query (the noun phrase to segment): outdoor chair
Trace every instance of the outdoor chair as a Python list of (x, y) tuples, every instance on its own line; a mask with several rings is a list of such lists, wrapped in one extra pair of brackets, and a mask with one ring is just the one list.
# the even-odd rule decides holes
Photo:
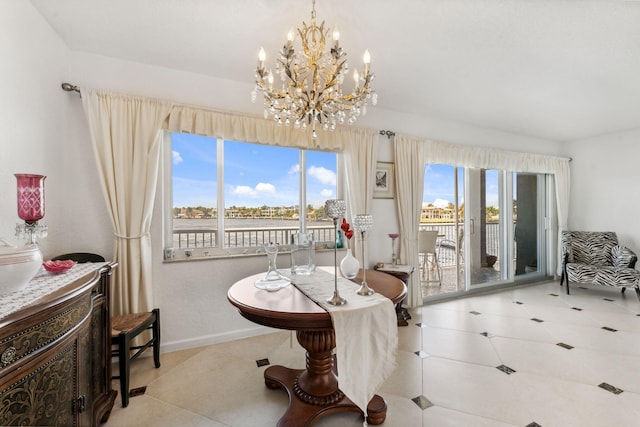
[[(418, 237), (418, 251), (422, 258), (421, 266), (423, 279), (427, 274), (427, 282), (436, 282), (440, 285), (442, 284), (441, 277), (441, 272), (438, 260), (436, 248), (436, 243), (438, 236), (438, 231), (432, 230), (420, 230)], [(437, 280), (430, 280), (427, 269), (428, 268), (428, 264), (430, 264), (437, 274)], [(429, 261), (429, 256), (432, 259)]]
[(567, 281), (567, 294), (569, 294), (569, 282), (594, 284), (621, 288), (623, 294), (627, 287), (633, 287), (640, 300), (640, 272), (634, 268), (638, 257), (632, 250), (618, 244), (616, 233), (612, 232), (563, 231), (561, 235), (563, 268), (560, 286)]

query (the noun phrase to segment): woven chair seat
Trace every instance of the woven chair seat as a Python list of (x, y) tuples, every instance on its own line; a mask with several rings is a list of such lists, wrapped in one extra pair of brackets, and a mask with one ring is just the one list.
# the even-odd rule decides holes
[(142, 313), (136, 313), (114, 316), (111, 319), (111, 335), (116, 336), (122, 332), (128, 332), (140, 325), (144, 323), (153, 316), (153, 312), (146, 312)]

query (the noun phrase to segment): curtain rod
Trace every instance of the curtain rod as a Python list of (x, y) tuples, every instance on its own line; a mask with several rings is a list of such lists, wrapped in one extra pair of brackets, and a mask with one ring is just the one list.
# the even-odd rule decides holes
[[(70, 83), (65, 82), (61, 84), (61, 88), (65, 91), (70, 92), (76, 92), (79, 94), (81, 94), (80, 88), (78, 86), (70, 84)], [(379, 133), (381, 135), (386, 135), (389, 140), (392, 136), (395, 137), (395, 132), (388, 130), (380, 130)], [(569, 158), (569, 162), (571, 162), (573, 158)]]
[(79, 87), (66, 82), (61, 84), (61, 88), (65, 91), (70, 92), (76, 92), (79, 94), (81, 93)]

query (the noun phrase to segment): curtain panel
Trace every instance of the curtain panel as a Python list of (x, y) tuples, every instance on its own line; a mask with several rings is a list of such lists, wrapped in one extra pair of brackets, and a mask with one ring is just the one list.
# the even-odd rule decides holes
[[(397, 134), (394, 141), (396, 167), (395, 167), (396, 189), (397, 187), (396, 198), (399, 226), (400, 224), (400, 252), (404, 258), (402, 262), (419, 268), (418, 235), (421, 213), (424, 185), (424, 174), (426, 159), (425, 145), (421, 140)], [(408, 280), (408, 296), (406, 302), (411, 308), (421, 305), (423, 300), (419, 275), (411, 274)]]
[(114, 274), (112, 297), (114, 315), (152, 310), (153, 301), (153, 288), (150, 227), (160, 161), (161, 125), (170, 111), (171, 103), (133, 96), (114, 94), (82, 88), (82, 101), (89, 127), (101, 186), (111, 218), (115, 241), (113, 258), (119, 265)]
[(180, 132), (238, 141), (325, 151), (342, 152), (349, 147), (351, 143), (359, 138), (369, 138), (373, 139), (376, 134), (373, 130), (354, 128), (338, 128), (332, 131), (317, 130), (318, 136), (314, 141), (311, 136), (311, 129), (302, 130), (289, 126), (278, 125), (275, 121), (237, 113), (224, 112), (198, 107), (179, 105), (174, 105), (162, 128), (171, 132)]
[(475, 146), (471, 146), (426, 140), (422, 140), (427, 151), (427, 163), (447, 164), (464, 167), (491, 169), (501, 169), (513, 172), (543, 173), (557, 175), (568, 173), (568, 167), (570, 159), (552, 156), (509, 151)]

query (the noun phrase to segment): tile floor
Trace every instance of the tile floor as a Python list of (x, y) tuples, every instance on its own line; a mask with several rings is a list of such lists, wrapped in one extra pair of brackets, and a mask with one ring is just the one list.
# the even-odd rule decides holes
[[(413, 318), (409, 326), (399, 328), (399, 349), (395, 374), (387, 380), (379, 392), (389, 406), (385, 427), (431, 426), (544, 426), (619, 427), (640, 425), (640, 303), (633, 291), (623, 295), (611, 288), (573, 286), (569, 297), (556, 281), (434, 304), (411, 310)], [(215, 426), (258, 427), (274, 426), (288, 404), (285, 391), (266, 389), (262, 376), (265, 369), (255, 362), (266, 358), (272, 364), (304, 368), (304, 353), (288, 331), (280, 331), (273, 334), (161, 355), (162, 367), (154, 370), (151, 358), (137, 359), (132, 370), (132, 387), (148, 386), (145, 394), (131, 398), (128, 408), (121, 408), (119, 399), (106, 426)], [(323, 419), (314, 426), (362, 427), (362, 419), (356, 414), (336, 414)]]
[[(427, 298), (447, 294), (462, 292), (465, 288), (465, 280), (463, 268), (460, 271), (460, 278), (456, 276), (456, 266), (440, 267), (441, 282), (438, 281), (438, 275), (434, 269), (428, 269), (428, 271), (423, 273), (423, 270), (419, 270), (413, 273), (421, 280), (421, 289), (423, 298)], [(500, 271), (494, 268), (488, 267), (476, 269), (472, 273), (472, 283), (481, 283), (496, 282), (500, 280)]]

